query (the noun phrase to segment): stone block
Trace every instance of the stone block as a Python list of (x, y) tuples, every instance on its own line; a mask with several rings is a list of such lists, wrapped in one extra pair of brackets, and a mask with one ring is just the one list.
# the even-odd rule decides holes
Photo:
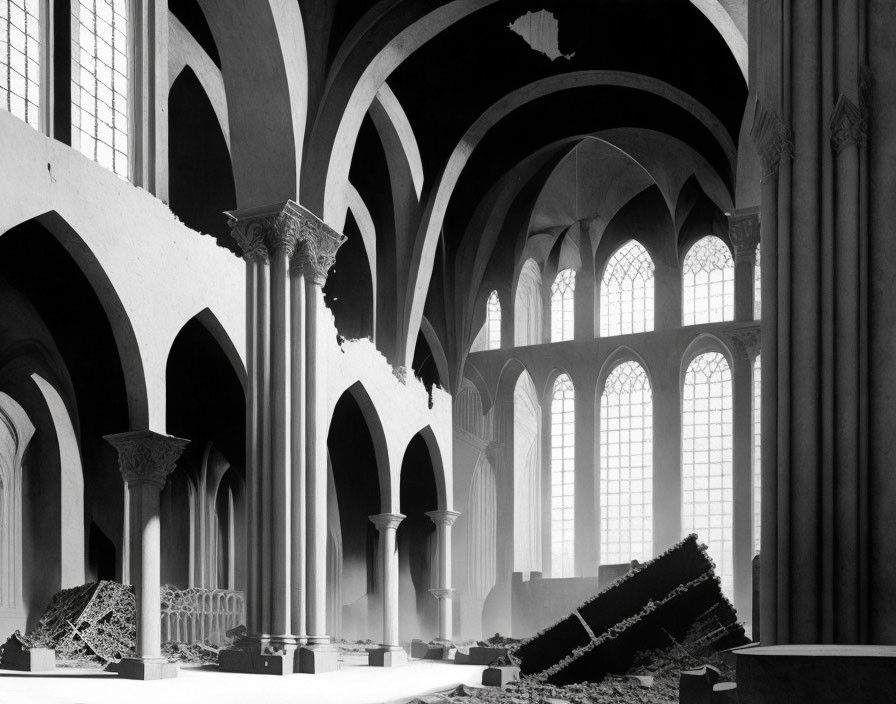
[(0, 660), (0, 668), (19, 671), (32, 672), (54, 670), (56, 666), (55, 661), (55, 651), (47, 648), (34, 648), (26, 649), (24, 645), (14, 634), (4, 643), (2, 660)]
[(459, 649), (455, 652), (454, 661), (457, 664), (470, 664), (470, 656), (469, 652), (465, 652)]
[(711, 704), (738, 704), (737, 685), (733, 682), (724, 682), (713, 685)]
[(713, 686), (720, 680), (720, 672), (712, 666), (705, 666), (694, 670), (682, 671), (680, 675), (679, 690), (679, 704), (712, 704)]
[(402, 649), (377, 648), (368, 650), (368, 665), (376, 667), (391, 667), (404, 665), (408, 663), (407, 653)]
[(642, 688), (652, 688), (654, 685), (654, 677), (649, 675), (626, 675), (625, 678), (631, 680), (635, 682)]
[(449, 643), (441, 644), (431, 645), (419, 639), (415, 639), (411, 641), (410, 652), (410, 657), (414, 659), (418, 659), (441, 660), (448, 659)]
[(117, 672), (119, 678), (139, 680), (156, 680), (177, 678), (179, 669), (178, 663), (171, 663), (164, 660), (144, 660), (137, 658), (126, 658), (108, 669)]
[(313, 645), (300, 647), (296, 652), (296, 660), (298, 664), (297, 671), (301, 673), (314, 674), (318, 674), (336, 671), (339, 669), (338, 650), (330, 645)]
[(472, 646), (469, 652), (469, 664), (478, 665), (491, 665), (497, 658), (507, 657), (507, 648), (490, 647)]
[(221, 650), (218, 657), (218, 666), (221, 671), (252, 674), (289, 675), (297, 671), (295, 665), (295, 656), (294, 652), (270, 653), (265, 653), (240, 650)]
[(520, 668), (515, 666), (502, 666), (498, 667), (490, 667), (483, 671), (482, 684), (486, 686), (491, 686), (504, 687), (508, 684), (513, 681), (519, 680)]

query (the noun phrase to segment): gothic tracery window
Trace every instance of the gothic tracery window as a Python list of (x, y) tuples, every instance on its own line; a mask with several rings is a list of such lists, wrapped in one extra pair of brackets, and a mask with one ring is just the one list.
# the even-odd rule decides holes
[(73, 0), (72, 7), (74, 18), (72, 34), (73, 69), (72, 84), (72, 111), (73, 145), (90, 158), (122, 177), (128, 178), (128, 141), (129, 137), (128, 112), (128, 31), (127, 0)]
[(617, 564), (652, 558), (652, 478), (653, 470), (652, 421), (652, 390), (647, 374), (641, 365), (633, 361), (626, 361), (617, 365), (607, 377), (601, 397), (600, 436), (600, 557), (602, 564)]
[(35, 128), (39, 128), (40, 98), (40, 0), (0, 0), (0, 106)]
[(729, 249), (722, 240), (714, 236), (706, 236), (694, 243), (685, 257), (683, 268), (683, 324), (689, 325), (734, 320), (734, 262)]
[(559, 342), (574, 339), (574, 306), (575, 284), (575, 270), (569, 268), (560, 271), (556, 276), (551, 288), (551, 342)]
[(654, 322), (654, 264), (648, 253), (641, 244), (634, 240), (630, 240), (616, 251), (607, 264), (601, 284), (600, 295), (600, 337), (652, 331)]
[(501, 345), (501, 306), (497, 291), (492, 291), (489, 296), (487, 302), (486, 324), (487, 326), (487, 349), (491, 350), (500, 349)]
[(732, 390), (730, 369), (725, 356), (717, 352), (706, 352), (695, 357), (688, 366), (683, 385), (682, 444), (682, 520), (684, 533), (696, 533), (701, 541), (707, 545), (725, 594), (731, 595), (733, 579), (733, 488), (732, 427)]
[(553, 386), (551, 411), (551, 577), (574, 577), (574, 513), (575, 491), (575, 405), (573, 385), (568, 375), (562, 374), (556, 380)]

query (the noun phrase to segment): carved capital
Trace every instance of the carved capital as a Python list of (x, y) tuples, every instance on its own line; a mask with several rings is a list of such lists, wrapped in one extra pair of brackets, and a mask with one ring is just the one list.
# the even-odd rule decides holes
[(867, 139), (867, 120), (864, 111), (843, 94), (841, 94), (834, 109), (830, 122), (831, 134), (831, 142), (834, 149), (838, 153), (848, 146), (864, 144)]
[(794, 141), (792, 129), (781, 120), (777, 113), (764, 109), (757, 99), (754, 114), (753, 125), (751, 129), (751, 135), (754, 139), (762, 168), (762, 174), (763, 178), (777, 175), (781, 163), (785, 163), (791, 161), (794, 155)]
[(288, 258), (292, 257), (302, 233), (302, 217), (304, 209), (292, 200), (282, 203), (238, 211), (227, 212), (232, 235), (244, 252), (244, 258), (248, 261), (268, 262), (270, 254), (282, 249)]
[(747, 211), (737, 211), (728, 216), (728, 227), (729, 237), (734, 249), (735, 261), (755, 261), (756, 248), (760, 240), (760, 222), (758, 209)]
[(453, 525), (458, 517), (460, 516), (460, 512), (448, 510), (427, 511), (426, 514), (437, 526), (445, 526), (449, 527)]
[(741, 358), (750, 361), (754, 360), (759, 354), (761, 350), (761, 335), (759, 326), (746, 328), (729, 333), (728, 336), (734, 349)]
[(383, 514), (370, 515), (369, 519), (376, 527), (381, 532), (386, 529), (390, 529), (395, 530), (406, 516), (402, 514), (394, 513), (381, 513)]
[(173, 471), (184, 448), (189, 441), (184, 439), (148, 431), (137, 431), (105, 436), (104, 439), (118, 451), (119, 465), (124, 481), (130, 485), (147, 484), (154, 486), (159, 490), (163, 489), (168, 476)]

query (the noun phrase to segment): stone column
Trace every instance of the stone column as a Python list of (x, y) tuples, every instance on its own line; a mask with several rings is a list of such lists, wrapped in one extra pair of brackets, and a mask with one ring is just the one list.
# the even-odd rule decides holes
[(160, 526), (160, 493), (188, 441), (150, 431), (136, 431), (104, 437), (118, 452), (120, 469), (131, 498), (130, 510), (141, 530), (132, 532), (130, 554), (138, 559), (140, 576), (134, 575), (137, 601), (137, 657), (123, 659), (118, 667), (119, 676), (132, 679), (163, 679), (177, 676), (178, 667), (161, 656), (161, 620), (160, 575), (161, 549)]
[(396, 536), (398, 526), (406, 516), (396, 513), (383, 513), (368, 517), (379, 531), (379, 549), (382, 561), (382, 575), (381, 590), (383, 602), (383, 641), (379, 649), (370, 651), (369, 664), (376, 666), (392, 666), (406, 663), (406, 654), (399, 644), (399, 615), (398, 611), (399, 569)]
[(346, 238), (330, 228), (310, 212), (302, 208), (303, 214), (301, 243), (297, 252), (296, 266), (302, 266), (305, 283), (305, 421), (307, 568), (306, 576), (307, 645), (299, 650), (300, 672), (317, 673), (335, 670), (337, 666), (337, 651), (331, 646), (326, 624), (327, 574), (327, 351), (330, 334), (326, 319), (328, 314), (324, 303), (323, 290), (328, 272), (335, 262), (336, 253)]
[(753, 288), (756, 251), (760, 239), (759, 216), (758, 208), (737, 210), (728, 217), (729, 229), (729, 237), (734, 249), (735, 271), (735, 320), (742, 321), (754, 320), (754, 293)]
[(438, 587), (429, 591), (439, 600), (439, 640), (450, 641), (453, 636), (453, 626), (452, 603), (454, 589), (451, 584), (451, 563), (452, 559), (451, 538), (451, 528), (460, 514), (456, 511), (446, 510), (438, 510), (425, 513), (437, 525), (438, 555), (439, 564), (438, 573)]
[(753, 383), (752, 374), (753, 362), (760, 351), (760, 333), (758, 324), (730, 333), (729, 337), (734, 355), (732, 371), (733, 409), (733, 567), (734, 588), (733, 601), (738, 612), (746, 621), (752, 607), (752, 561), (753, 551), (752, 528), (753, 518), (752, 485), (753, 464), (752, 459), (753, 430), (752, 417)]
[(247, 263), (247, 357), (249, 380), (247, 411), (248, 574), (246, 600), (248, 637), (233, 650), (222, 651), (219, 662), (222, 669), (233, 671), (287, 674), (294, 672), (294, 657), (298, 639), (294, 632), (292, 576), (293, 545), (292, 448), (292, 386), (290, 261), (303, 230), (305, 210), (292, 201), (228, 213), (232, 233), (242, 249)]

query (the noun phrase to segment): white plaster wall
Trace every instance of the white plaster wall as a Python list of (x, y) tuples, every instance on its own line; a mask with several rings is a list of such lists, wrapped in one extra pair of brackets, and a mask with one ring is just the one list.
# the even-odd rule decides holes
[(74, 149), (44, 136), (7, 112), (0, 111), (0, 236), (23, 221), (54, 210), (76, 231), (108, 277), (133, 328), (142, 363), (147, 392), (147, 427), (157, 431), (165, 431), (165, 374), (168, 352), (176, 335), (188, 320), (207, 307), (213, 312), (243, 359), (245, 352), (245, 265), (238, 257), (216, 245), (215, 240), (184, 227), (161, 201), (89, 160)]

